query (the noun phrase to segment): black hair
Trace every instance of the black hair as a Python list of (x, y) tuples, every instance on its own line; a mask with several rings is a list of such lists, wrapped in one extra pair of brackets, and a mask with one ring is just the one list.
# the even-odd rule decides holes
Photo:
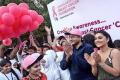
[(63, 46), (63, 43), (66, 41), (62, 41), (60, 44), (60, 46)]
[(25, 77), (29, 75), (29, 72), (23, 68), (22, 73), (23, 73), (23, 77)]
[(44, 48), (42, 49), (46, 48), (50, 49), (52, 48), (46, 45), (41, 46)]
[(114, 48), (114, 45), (111, 38), (110, 34), (103, 30), (99, 30), (101, 31), (97, 31), (96, 30), (95, 35), (98, 33), (99, 33), (103, 34), (107, 39), (109, 39), (108, 43), (108, 47), (113, 48)]
[(58, 40), (65, 39), (65, 37), (64, 36), (60, 36), (59, 35)]
[(49, 43), (45, 43), (45, 41), (42, 45), (43, 50), (45, 48), (52, 49), (51, 45)]
[(44, 46), (41, 44), (37, 46), (40, 48), (42, 48)]
[(66, 35), (70, 35), (70, 33), (68, 32), (63, 33)]
[(96, 46), (94, 42), (95, 38), (95, 36), (91, 34), (85, 34), (87, 35), (83, 36), (83, 42), (86, 43), (90, 44), (91, 45), (95, 48), (96, 48)]
[(9, 56), (11, 53), (13, 49), (12, 48), (8, 48), (4, 53), (5, 56), (8, 57), (9, 57)]
[(120, 39), (116, 40), (113, 42), (115, 46), (115, 48), (120, 48), (120, 40), (118, 40)]
[(3, 67), (8, 63), (11, 64), (11, 62), (7, 59), (2, 59), (0, 62), (0, 66)]
[(32, 50), (37, 51), (36, 47), (32, 46), (31, 46), (27, 49), (34, 49)]

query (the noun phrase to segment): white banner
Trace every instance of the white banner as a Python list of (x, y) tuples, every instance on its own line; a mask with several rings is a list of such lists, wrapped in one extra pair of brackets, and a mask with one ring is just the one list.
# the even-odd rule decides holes
[(120, 0), (56, 0), (48, 4), (48, 8), (51, 21), (53, 29), (55, 36), (58, 36), (63, 35), (64, 31), (64, 28), (77, 28), (81, 30), (85, 34), (91, 31), (104, 30), (105, 30), (110, 33), (110, 34), (114, 40), (116, 39), (120, 39), (120, 7)]

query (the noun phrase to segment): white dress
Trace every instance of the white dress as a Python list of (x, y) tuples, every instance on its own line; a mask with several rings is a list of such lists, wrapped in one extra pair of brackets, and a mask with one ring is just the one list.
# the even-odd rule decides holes
[(63, 71), (60, 67), (60, 63), (63, 58), (64, 54), (64, 52), (56, 52), (57, 56), (57, 60), (56, 61), (60, 72), (61, 78), (61, 80), (71, 80), (70, 75), (70, 73), (68, 69), (64, 70)]
[(56, 55), (56, 54), (53, 50), (50, 50), (46, 51), (46, 53), (44, 57), (43, 58), (46, 62), (44, 68), (42, 70), (43, 73), (46, 74), (47, 78), (47, 80), (61, 80), (61, 78), (59, 70), (57, 65), (55, 61)]

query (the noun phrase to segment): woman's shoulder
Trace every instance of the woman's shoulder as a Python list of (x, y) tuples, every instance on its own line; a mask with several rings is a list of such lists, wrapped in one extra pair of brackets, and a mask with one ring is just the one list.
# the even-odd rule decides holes
[(119, 50), (115, 48), (111, 48), (111, 53), (112, 53), (116, 54), (117, 52), (117, 54), (120, 53), (120, 51)]
[(115, 48), (111, 48), (111, 57), (113, 57), (120, 56), (120, 51), (119, 50)]

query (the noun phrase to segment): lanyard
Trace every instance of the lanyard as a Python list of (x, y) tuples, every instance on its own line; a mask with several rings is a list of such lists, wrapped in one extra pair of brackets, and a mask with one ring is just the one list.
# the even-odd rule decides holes
[[(4, 74), (7, 79), (8, 80), (10, 80), (5, 74)], [(12, 80), (13, 80), (13, 77), (11, 72), (11, 76)]]

